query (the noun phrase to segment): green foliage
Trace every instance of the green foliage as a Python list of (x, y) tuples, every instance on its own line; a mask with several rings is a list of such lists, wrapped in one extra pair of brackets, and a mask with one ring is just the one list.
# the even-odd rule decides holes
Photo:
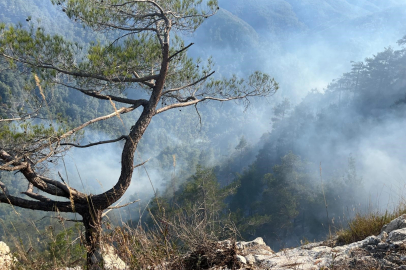
[(314, 175), (309, 169), (309, 163), (302, 161), (300, 157), (290, 153), (282, 157), (280, 164), (274, 166), (271, 173), (264, 174), (254, 165), (240, 177), (240, 186), (237, 191), (230, 204), (232, 212), (237, 213), (234, 215), (238, 227), (243, 236), (247, 237), (250, 235), (261, 235), (272, 239), (277, 235), (286, 234), (288, 228), (292, 226), (292, 222), (299, 214), (310, 213), (318, 195), (313, 183)]
[[(180, 216), (184, 216), (186, 222), (194, 222), (197, 217), (207, 221), (213, 220), (215, 222), (206, 228), (212, 231), (222, 231), (219, 226), (221, 222), (227, 219), (226, 205), (225, 201), (227, 197), (234, 193), (238, 183), (234, 183), (225, 187), (221, 187), (212, 169), (204, 168), (197, 165), (196, 173), (183, 183), (175, 193), (170, 197), (163, 196), (155, 198), (150, 211), (152, 217), (159, 217), (169, 221), (178, 220)], [(151, 224), (152, 220), (148, 222)]]
[(67, 265), (66, 258), (68, 258), (72, 261), (80, 260), (81, 259), (85, 259), (85, 247), (81, 243), (80, 235), (81, 231), (81, 225), (77, 224), (75, 226), (60, 232), (54, 236), (54, 233), (50, 227), (49, 232), (51, 236), (52, 241), (48, 243), (47, 253), (48, 253), (49, 260), (61, 261), (63, 266)]

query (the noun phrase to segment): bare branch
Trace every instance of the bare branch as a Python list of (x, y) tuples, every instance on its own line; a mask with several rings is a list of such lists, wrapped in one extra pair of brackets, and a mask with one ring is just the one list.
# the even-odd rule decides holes
[(165, 95), (172, 92), (179, 91), (186, 88), (193, 86), (205, 80), (215, 73), (215, 71), (213, 71), (213, 72), (192, 83), (181, 87), (168, 90), (162, 93), (164, 94), (161, 95)]
[(107, 208), (113, 210), (115, 209), (119, 209), (135, 203), (140, 201), (140, 199), (133, 201), (128, 203), (121, 206), (117, 205), (115, 206), (111, 206)]
[(222, 102), (227, 101), (241, 99), (246, 98), (244, 97), (239, 97), (221, 98), (209, 97), (205, 97), (201, 99), (194, 98), (192, 101), (188, 101), (183, 103), (177, 103), (166, 106), (157, 110), (156, 109), (155, 115), (171, 109), (182, 107), (186, 107), (192, 105), (208, 100), (213, 100)]
[(194, 45), (194, 43), (190, 43), (189, 45), (183, 48), (171, 56), (169, 57), (168, 61), (170, 61), (176, 56), (186, 50), (193, 45)]
[(23, 169), (27, 167), (27, 163), (23, 162), (25, 163), (21, 163), (20, 165), (11, 167), (12, 166), (0, 166), (0, 170), (9, 171), (17, 171)]
[[(147, 82), (140, 82), (143, 84), (151, 88), (153, 88), (155, 85), (152, 83), (145, 81)], [(136, 78), (140, 78), (140, 77), (137, 72), (133, 71), (133, 73)]]
[(147, 160), (141, 163), (134, 166), (133, 167), (134, 170), (136, 168), (142, 166), (147, 163), (150, 159)]
[[(22, 117), (14, 118), (4, 119), (0, 119), (0, 122), (7, 122), (16, 121), (29, 119), (32, 117), (30, 116), (26, 117)], [(33, 115), (36, 116), (36, 115), (37, 114)]]
[(148, 0), (133, 0), (135, 1), (130, 1), (119, 4), (111, 5), (113, 7), (118, 7), (127, 5), (137, 3), (149, 3), (153, 5), (160, 11), (161, 15), (164, 15), (164, 11), (163, 8), (154, 1)]
[(33, 184), (31, 183), (29, 183), (28, 187), (26, 192), (21, 192), (21, 194), (24, 194), (30, 197), (31, 198), (35, 199), (39, 201), (46, 202), (51, 202), (52, 200), (46, 197), (39, 194), (33, 192)]
[(124, 135), (123, 135), (119, 137), (119, 138), (111, 140), (101, 141), (98, 142), (85, 145), (82, 145), (70, 143), (62, 143), (59, 145), (63, 146), (67, 145), (68, 146), (73, 146), (79, 148), (85, 148), (94, 146), (103, 144), (107, 144), (117, 142), (124, 139), (128, 139), (128, 136)]
[(66, 83), (55, 82), (66, 87), (77, 90), (81, 92), (86, 95), (100, 99), (105, 100), (111, 100), (116, 101), (121, 103), (130, 104), (134, 105), (135, 107), (144, 106), (146, 105), (148, 101), (144, 99), (135, 100), (111, 95), (103, 95), (98, 92), (100, 91), (82, 89), (80, 88), (65, 84)]
[(24, 208), (33, 210), (52, 211), (69, 212), (73, 212), (73, 210), (72, 206), (70, 202), (46, 201), (36, 201), (28, 200), (18, 197), (9, 195), (1, 194), (0, 195), (0, 202)]
[(75, 189), (71, 188), (65, 184), (48, 178), (43, 176), (39, 176), (43, 181), (47, 183), (55, 186), (63, 190), (68, 194), (79, 197), (80, 196), (84, 196), (84, 194), (80, 192)]
[(116, 116), (120, 114), (124, 114), (132, 111), (136, 109), (135, 105), (131, 107), (123, 107), (117, 110), (113, 113), (103, 116), (96, 118), (84, 123), (81, 125), (67, 132), (59, 137), (61, 139), (63, 139), (86, 127), (87, 126), (96, 122), (108, 119)]
[[(14, 162), (15, 167), (20, 167), (20, 166), (24, 167), (19, 170), (29, 182), (42, 191), (52, 195), (65, 197), (68, 198), (70, 193), (65, 190), (66, 189), (61, 188), (56, 184), (50, 181), (52, 180), (45, 181), (33, 170), (28, 162)], [(8, 162), (16, 159), (4, 150), (0, 150), (0, 158)]]
[(127, 206), (140, 201), (140, 199), (133, 201), (128, 203), (121, 206), (119, 206), (119, 202), (116, 206), (111, 206), (107, 208), (108, 210), (103, 213), (102, 216), (103, 217), (107, 215), (111, 210), (119, 209)]
[[(15, 171), (23, 169), (27, 167), (29, 165), (25, 162), (21, 162), (19, 161), (23, 158), (22, 156), (18, 157), (13, 157), (10, 155), (5, 151), (1, 149), (0, 150), (0, 159), (1, 159), (7, 162), (6, 163), (0, 166), (0, 170), (11, 171)], [(9, 166), (12, 165), (14, 166)]]

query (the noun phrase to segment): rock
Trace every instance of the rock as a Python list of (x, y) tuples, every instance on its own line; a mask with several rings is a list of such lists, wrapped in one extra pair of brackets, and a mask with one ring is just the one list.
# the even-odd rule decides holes
[(242, 263), (245, 264), (247, 264), (247, 261), (245, 257), (240, 255), (236, 255), (238, 260)]
[(367, 237), (363, 242), (363, 245), (364, 247), (368, 245), (377, 245), (380, 241), (380, 239), (375, 236), (371, 236)]
[(114, 248), (112, 246), (105, 244), (102, 249), (102, 253), (104, 264), (104, 269), (107, 270), (125, 270), (129, 269), (125, 263), (125, 262), (121, 260), (115, 252)]
[(389, 248), (389, 244), (385, 243), (386, 242), (382, 242), (378, 244), (377, 247), (377, 248), (381, 249), (385, 249)]
[(253, 247), (260, 246), (266, 246), (266, 244), (262, 238), (260, 237), (259, 237), (254, 240), (249, 242), (241, 241), (236, 243), (237, 247), (237, 248), (242, 249)]
[(249, 264), (251, 265), (256, 263), (256, 260), (254, 256), (255, 255), (249, 254), (245, 256), (246, 261), (247, 259), (248, 264)]
[(7, 244), (1, 241), (0, 242), (0, 269), (8, 269), (18, 260), (12, 256), (10, 250), (10, 249)]
[[(125, 262), (121, 260), (115, 252), (114, 247), (110, 246), (111, 245), (104, 244), (102, 248), (102, 253), (101, 257), (103, 258), (104, 268), (102, 269), (107, 270), (127, 270), (129, 269), (125, 263)], [(63, 268), (58, 269), (60, 270), (81, 270), (83, 269), (79, 266), (78, 266), (74, 268), (67, 268), (69, 267)]]
[(406, 214), (404, 214), (399, 217), (393, 220), (389, 223), (383, 226), (381, 232), (384, 232), (389, 233), (395, 230), (406, 228)]
[(393, 230), (389, 233), (388, 240), (394, 242), (404, 240), (406, 239), (406, 228), (402, 228), (402, 229)]
[(330, 247), (323, 242), (308, 244), (301, 247), (283, 250), (276, 253), (271, 250), (265, 243), (261, 237), (249, 242), (236, 242), (238, 256), (244, 255), (247, 265), (244, 266), (244, 260), (238, 259), (242, 264), (241, 269), (273, 269), (277, 270), (292, 269), (346, 269), (398, 269), (406, 270), (406, 256), (404, 252), (406, 249), (406, 214), (392, 221), (384, 227), (378, 236), (370, 236), (361, 241), (342, 246)]
[[(361, 270), (372, 269), (391, 269), (406, 270), (406, 214), (387, 224), (378, 236), (370, 236), (360, 241), (341, 246), (334, 246), (335, 241), (328, 241), (308, 244), (297, 248), (287, 249), (282, 250), (276, 253), (260, 238), (247, 242), (243, 241), (235, 243), (231, 241), (225, 241), (219, 242), (220, 246), (215, 246), (222, 255), (226, 254), (231, 251), (233, 265), (238, 265), (238, 270), (251, 270), (268, 269), (277, 270), (298, 269), (309, 270), (332, 269), (357, 269)], [(220, 264), (216, 262), (211, 270), (222, 270), (229, 269), (230, 264)]]
[(383, 231), (376, 237), (381, 241), (386, 241), (388, 236), (388, 233), (384, 231)]

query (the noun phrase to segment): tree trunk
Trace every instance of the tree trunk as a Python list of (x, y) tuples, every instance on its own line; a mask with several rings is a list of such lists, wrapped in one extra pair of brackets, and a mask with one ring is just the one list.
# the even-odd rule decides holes
[(101, 270), (103, 265), (102, 253), (101, 248), (101, 242), (102, 222), (101, 224), (102, 216), (102, 210), (96, 210), (91, 207), (90, 206), (87, 212), (81, 213), (83, 220), (83, 224), (85, 228), (85, 235), (87, 255), (87, 270)]

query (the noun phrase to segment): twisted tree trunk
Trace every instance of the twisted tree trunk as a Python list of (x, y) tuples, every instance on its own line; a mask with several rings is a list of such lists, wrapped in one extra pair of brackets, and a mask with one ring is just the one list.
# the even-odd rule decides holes
[(96, 209), (95, 210), (93, 206), (89, 206), (87, 211), (81, 213), (83, 220), (83, 224), (85, 228), (85, 236), (87, 255), (87, 264), (88, 270), (101, 270), (103, 265), (102, 250), (101, 243), (102, 221), (102, 210)]

